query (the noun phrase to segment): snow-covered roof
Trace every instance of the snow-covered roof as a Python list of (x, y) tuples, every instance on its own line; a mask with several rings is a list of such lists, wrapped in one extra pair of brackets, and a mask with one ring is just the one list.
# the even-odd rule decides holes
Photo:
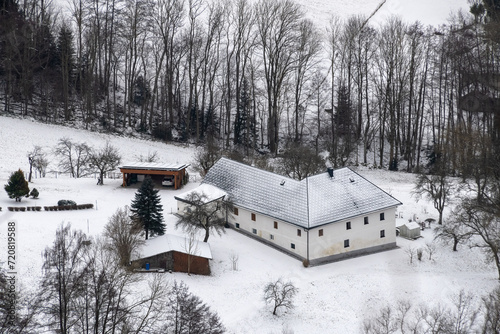
[(421, 227), (417, 222), (413, 221), (409, 222), (404, 223), (406, 224), (402, 224), (407, 227), (410, 230), (416, 229), (420, 229)]
[(144, 245), (139, 249), (138, 254), (132, 255), (132, 261), (139, 259), (146, 258), (159, 254), (174, 251), (182, 253), (194, 255), (203, 258), (212, 259), (211, 249), (208, 243), (202, 242), (195, 239), (190, 252), (189, 239), (179, 236), (168, 234), (167, 234), (146, 240)]
[(215, 186), (208, 184), (201, 184), (201, 185), (194, 189), (183, 193), (179, 195), (175, 196), (175, 199), (183, 201), (186, 201), (186, 199), (189, 195), (190, 194), (196, 191), (196, 192), (200, 194), (204, 194), (207, 198), (206, 199), (206, 203), (213, 202), (211, 201), (217, 200), (227, 195), (227, 193), (221, 189)]
[(362, 215), (400, 205), (400, 202), (349, 168), (336, 169), (331, 178), (327, 172), (299, 181), (272, 173), (225, 158), (221, 158), (208, 172), (202, 184), (215, 186), (226, 192), (231, 198), (235, 205), (240, 207), (306, 228), (310, 228)]
[(178, 171), (187, 168), (189, 164), (168, 163), (148, 162), (132, 162), (121, 165), (123, 166), (118, 167), (121, 169), (128, 169), (147, 170), (151, 170), (172, 171)]

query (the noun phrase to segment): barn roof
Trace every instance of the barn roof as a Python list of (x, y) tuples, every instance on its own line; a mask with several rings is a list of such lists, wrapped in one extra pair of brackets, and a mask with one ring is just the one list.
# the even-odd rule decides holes
[(253, 167), (222, 157), (208, 172), (202, 184), (215, 186), (228, 194), (235, 206), (243, 208), (306, 228), (311, 228), (397, 206), (402, 203), (349, 168), (344, 168), (333, 171), (333, 178), (327, 172), (299, 181)]
[(168, 163), (148, 162), (129, 162), (119, 167), (121, 169), (145, 170), (150, 170), (171, 171), (178, 171), (187, 168), (189, 164)]
[(403, 226), (404, 226), (410, 230), (419, 229), (420, 231), (421, 226), (416, 222), (414, 221), (410, 221), (412, 222), (405, 222), (407, 223), (400, 225)]
[(183, 237), (170, 234), (164, 234), (166, 235), (159, 236), (146, 240), (144, 245), (140, 249), (137, 254), (133, 255), (131, 260), (134, 261), (139, 259), (146, 258), (160, 254), (174, 251), (186, 254), (190, 253), (191, 255), (209, 259), (212, 259), (211, 249), (208, 243), (202, 242), (195, 240), (190, 252), (189, 249), (189, 239)]

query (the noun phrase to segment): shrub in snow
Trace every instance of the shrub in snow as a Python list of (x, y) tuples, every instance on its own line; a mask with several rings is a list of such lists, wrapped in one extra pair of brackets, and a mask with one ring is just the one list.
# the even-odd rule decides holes
[(76, 205), (76, 203), (74, 201), (70, 200), (59, 200), (58, 202), (58, 206), (69, 206)]
[(422, 261), (423, 251), (420, 247), (417, 251), (417, 259), (420, 261)]
[(39, 195), (39, 191), (35, 188), (33, 188), (30, 194), (31, 197), (35, 199), (38, 198)]

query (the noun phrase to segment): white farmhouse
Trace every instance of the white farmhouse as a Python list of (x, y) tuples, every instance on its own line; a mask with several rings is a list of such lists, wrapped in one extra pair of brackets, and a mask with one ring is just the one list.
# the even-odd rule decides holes
[[(192, 190), (205, 193), (210, 201), (219, 200), (226, 196), (234, 202), (234, 212), (228, 217), (228, 224), (236, 230), (301, 260), (308, 260), (311, 265), (319, 264), (390, 249), (396, 247), (395, 211), (400, 202), (349, 168), (333, 170), (298, 181), (224, 158), (221, 158), (210, 170), (199, 188)], [(176, 197), (178, 205), (178, 213), (182, 214), (188, 205), (185, 200), (188, 192)]]

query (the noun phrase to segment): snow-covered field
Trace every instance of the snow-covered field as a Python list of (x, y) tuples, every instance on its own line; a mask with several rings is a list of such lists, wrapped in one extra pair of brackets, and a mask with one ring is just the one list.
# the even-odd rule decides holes
[[(498, 283), (495, 268), (484, 261), (484, 256), (477, 250), (461, 246), (459, 252), (453, 253), (450, 246), (440, 246), (430, 262), (424, 253), (424, 261), (410, 264), (404, 248), (410, 247), (422, 247), (433, 240), (432, 231), (428, 229), (423, 232), (423, 238), (413, 242), (397, 237), (398, 249), (321, 266), (305, 268), (296, 260), (231, 230), (220, 237), (212, 235), (209, 240), (213, 255), (211, 264), (212, 276), (189, 276), (181, 273), (165, 274), (165, 280), (181, 280), (218, 313), (230, 333), (281, 333), (285, 327), (297, 333), (360, 333), (363, 319), (373, 316), (382, 307), (401, 299), (409, 300), (415, 305), (426, 303), (433, 305), (446, 300), (463, 289), (479, 297), (493, 289)], [(104, 186), (97, 186), (94, 178), (72, 179), (65, 175), (50, 174), (45, 178), (35, 178), (29, 188), (36, 187), (40, 193), (39, 199), (23, 199), (21, 203), (14, 203), (1, 188), (0, 193), (0, 263), (7, 255), (6, 243), (7, 221), (16, 220), (18, 224), (18, 265), (20, 282), (25, 288), (34, 286), (41, 274), (42, 251), (52, 243), (57, 228), (63, 222), (92, 235), (98, 235), (109, 218), (119, 206), (129, 205), (136, 189), (121, 187), (121, 179), (105, 179)], [(41, 145), (48, 151), (54, 147), (60, 137), (66, 136), (77, 142), (86, 142), (97, 147), (103, 145), (108, 140), (119, 149), (125, 161), (157, 150), (162, 162), (192, 163), (194, 148), (170, 145), (155, 142), (110, 136), (52, 125), (39, 124), (28, 120), (0, 117), (0, 185), (5, 184), (10, 174), (19, 168), (27, 170), (26, 152), (36, 145)], [(411, 196), (413, 174), (363, 169), (357, 171), (404, 203), (397, 210), (403, 214), (400, 222), (416, 214), (422, 220), (437, 214), (429, 203), (424, 201), (416, 202)], [(300, 290), (295, 300), (295, 309), (278, 317), (273, 316), (262, 300), (263, 285), (280, 277), (292, 280)], [(70, 199), (80, 203), (93, 203), (97, 208), (90, 210), (51, 212), (8, 212), (7, 206), (55, 205), (59, 199)], [(161, 189), (167, 233), (182, 234), (181, 230), (175, 230), (175, 218), (171, 213), (176, 207), (174, 196), (199, 185), (200, 178), (193, 179), (195, 172), (191, 171), (192, 181), (181, 190)], [(238, 270), (233, 272), (229, 256), (232, 252), (239, 256)], [(51, 167), (56, 168), (56, 158), (51, 156)]]

